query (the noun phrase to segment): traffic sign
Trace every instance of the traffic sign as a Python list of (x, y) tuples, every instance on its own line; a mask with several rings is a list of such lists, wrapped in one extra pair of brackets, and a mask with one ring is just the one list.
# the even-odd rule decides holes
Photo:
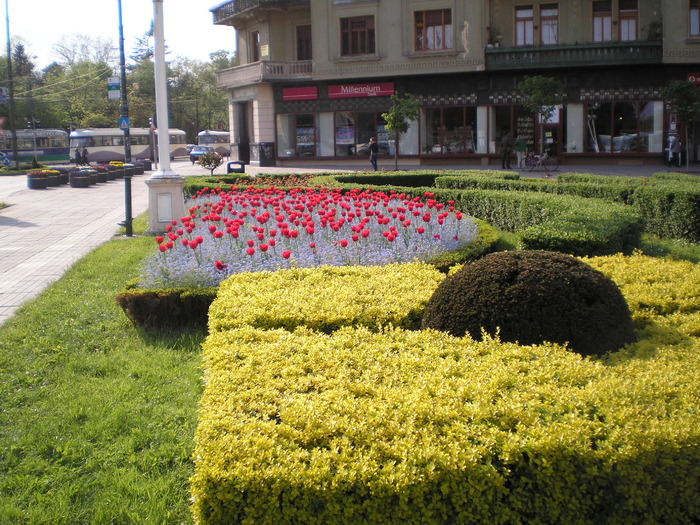
[(129, 119), (125, 117), (120, 117), (118, 127), (122, 130), (130, 129), (129, 128), (130, 126)]

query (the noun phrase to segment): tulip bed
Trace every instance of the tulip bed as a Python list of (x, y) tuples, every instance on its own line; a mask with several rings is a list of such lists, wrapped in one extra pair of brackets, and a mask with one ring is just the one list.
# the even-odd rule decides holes
[(308, 189), (249, 188), (239, 190), (203, 190), (194, 196), (188, 215), (168, 225), (166, 235), (156, 237), (158, 251), (144, 266), (139, 285), (148, 289), (182, 287), (214, 287), (231, 274), (242, 272), (327, 265), (338, 266), (356, 265), (363, 266), (432, 259), (463, 247), (471, 242), (477, 231), (475, 220), (454, 209), (454, 202), (440, 203), (428, 192), (422, 197), (409, 197), (401, 193), (356, 190), (347, 192), (318, 188)]
[[(636, 255), (598, 257), (585, 260), (617, 282), (630, 305), (640, 341), (602, 359), (586, 359), (556, 344), (521, 346), (488, 338), (480, 342), (432, 331), (408, 330), (392, 325), (415, 315), (411, 305), (424, 305), (440, 277), (422, 263), (355, 270), (332, 268), (234, 275), (225, 281), (211, 310), (210, 333), (204, 345), (205, 384), (195, 441), (195, 472), (191, 483), (196, 524), (243, 523), (270, 524), (289, 523), (655, 523), (680, 524), (700, 521), (700, 418), (697, 411), (700, 388), (700, 267), (691, 263)], [(273, 324), (270, 319), (287, 310), (289, 322)], [(374, 294), (366, 282), (379, 283)]]

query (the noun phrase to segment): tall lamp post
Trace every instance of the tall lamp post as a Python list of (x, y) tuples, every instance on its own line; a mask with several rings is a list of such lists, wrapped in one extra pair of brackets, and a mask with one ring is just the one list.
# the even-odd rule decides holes
[(165, 46), (163, 12), (163, 0), (153, 0), (154, 12), (154, 45), (156, 109), (158, 144), (159, 168), (146, 182), (149, 187), (149, 225), (147, 233), (155, 234), (164, 232), (166, 227), (171, 221), (184, 215), (184, 209), (183, 178), (170, 169), (168, 101), (167, 100), (167, 82), (165, 58)]
[[(119, 22), (119, 39), (120, 61), (120, 121), (126, 124), (122, 125), (124, 138), (124, 163), (131, 163), (131, 158), (130, 130), (128, 123), (128, 106), (126, 76), (124, 44), (123, 30), (122, 9), (121, 0), (118, 0)], [(125, 219), (123, 224), (125, 228), (125, 236), (132, 237), (133, 229), (131, 179), (131, 175), (124, 175), (125, 186)]]

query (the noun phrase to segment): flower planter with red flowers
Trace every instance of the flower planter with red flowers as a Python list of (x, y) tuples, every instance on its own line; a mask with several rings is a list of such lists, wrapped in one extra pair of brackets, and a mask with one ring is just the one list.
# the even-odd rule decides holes
[(48, 174), (41, 172), (29, 172), (27, 175), (27, 184), (29, 189), (46, 189), (48, 184)]
[(60, 184), (59, 171), (52, 169), (46, 169), (42, 170), (35, 170), (27, 173), (28, 189), (44, 189), (50, 186), (57, 186)]

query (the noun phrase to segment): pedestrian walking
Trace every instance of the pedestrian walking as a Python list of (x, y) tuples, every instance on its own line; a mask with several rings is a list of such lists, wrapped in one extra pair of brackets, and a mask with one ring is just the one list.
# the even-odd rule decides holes
[(510, 158), (513, 147), (512, 134), (511, 132), (507, 132), (503, 137), (501, 141), (502, 155), (502, 169), (511, 169), (510, 162)]
[(678, 167), (680, 166), (680, 162), (681, 144), (676, 134), (671, 137), (669, 149), (670, 151), (670, 156), (668, 166), (670, 167), (674, 166)]
[(524, 138), (523, 138), (522, 134), (519, 134), (514, 142), (513, 148), (516, 154), (517, 162), (517, 167), (522, 169), (522, 163), (526, 153), (527, 149), (526, 143)]
[(369, 141), (370, 162), (374, 170), (374, 171), (378, 171), (377, 156), (378, 158), (378, 144), (373, 136)]

